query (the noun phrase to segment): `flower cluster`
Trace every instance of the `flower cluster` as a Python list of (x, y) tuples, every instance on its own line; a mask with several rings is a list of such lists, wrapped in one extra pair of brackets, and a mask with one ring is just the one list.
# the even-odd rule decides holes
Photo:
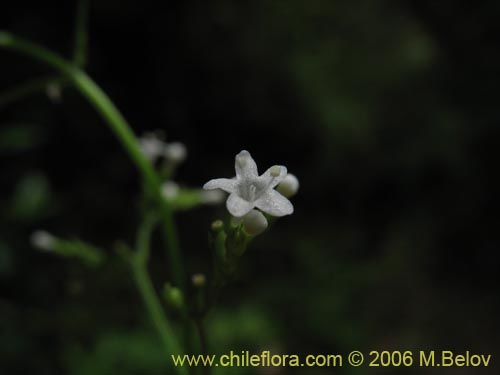
[(164, 133), (160, 130), (145, 133), (137, 140), (142, 151), (147, 158), (158, 167), (158, 172), (160, 176), (164, 181), (161, 187), (161, 193), (164, 199), (168, 201), (174, 209), (183, 210), (190, 209), (201, 204), (210, 205), (215, 205), (223, 202), (227, 195), (221, 191), (207, 191), (200, 189), (194, 189), (182, 186), (174, 180), (176, 170), (187, 157), (187, 150), (185, 145), (180, 142), (166, 142)]
[(169, 143), (165, 142), (161, 133), (157, 132), (149, 132), (142, 135), (138, 140), (143, 153), (153, 162), (161, 158), (162, 158), (171, 163), (176, 165), (181, 163), (186, 159), (187, 153), (185, 145), (180, 142), (173, 142)]

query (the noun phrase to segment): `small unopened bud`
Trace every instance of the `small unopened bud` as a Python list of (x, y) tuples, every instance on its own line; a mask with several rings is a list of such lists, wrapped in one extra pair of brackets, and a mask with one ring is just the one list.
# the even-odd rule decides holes
[(215, 205), (223, 202), (226, 198), (226, 193), (221, 190), (217, 189), (218, 190), (204, 190), (200, 191), (202, 203), (210, 205)]
[(178, 184), (172, 181), (168, 181), (164, 183), (163, 182), (161, 189), (162, 196), (167, 200), (172, 200), (176, 198), (178, 196), (179, 192), (179, 188)]
[(62, 94), (61, 85), (57, 83), (54, 82), (50, 82), (46, 87), (46, 93), (49, 99), (54, 103), (60, 103), (62, 96)]
[(243, 220), (243, 218), (241, 217), (231, 217), (230, 222), (231, 227), (235, 228), (242, 224)]
[(194, 287), (200, 288), (206, 285), (206, 277), (204, 274), (200, 273), (192, 274), (191, 281)]
[(32, 245), (36, 248), (40, 250), (47, 251), (53, 251), (55, 244), (58, 240), (53, 235), (45, 231), (41, 230), (37, 230), (31, 234), (30, 240)]
[(285, 177), (280, 183), (277, 187), (276, 190), (284, 196), (288, 198), (289, 198), (293, 196), (298, 192), (300, 186), (299, 181), (295, 175), (289, 173)]
[(281, 173), (281, 167), (279, 166), (273, 166), (272, 168), (271, 166), (270, 173), (272, 177), (278, 177)]
[(164, 287), (164, 296), (167, 302), (174, 307), (180, 309), (182, 309), (184, 305), (184, 297), (182, 291), (177, 287), (173, 286), (169, 283), (167, 283)]
[(138, 139), (139, 145), (142, 151), (145, 155), (148, 158), (152, 161), (155, 161), (161, 154), (164, 146), (164, 142), (158, 137), (158, 135), (153, 132), (149, 132), (144, 134)]
[(211, 224), (211, 228), (214, 232), (218, 232), (224, 229), (224, 224), (222, 220), (216, 220)]
[(262, 233), (268, 227), (268, 223), (266, 218), (260, 211), (256, 210), (252, 210), (243, 217), (243, 226), (244, 230), (248, 235), (255, 236)]
[(186, 159), (187, 154), (187, 150), (184, 144), (180, 142), (174, 142), (166, 144), (164, 151), (164, 155), (167, 160), (175, 164), (178, 164), (182, 162)]

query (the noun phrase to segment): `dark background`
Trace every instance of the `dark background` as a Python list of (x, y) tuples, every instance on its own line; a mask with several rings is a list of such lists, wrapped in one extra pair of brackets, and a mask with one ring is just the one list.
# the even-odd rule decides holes
[[(293, 200), (296, 211), (257, 239), (245, 257), (241, 277), (222, 294), (218, 307), (209, 317), (211, 352), (267, 349), (287, 353), (347, 353), (352, 350), (465, 350), (493, 355), (491, 369), (413, 369), (412, 373), (467, 374), (498, 373), (500, 349), (498, 175), (500, 55), (498, 34), (500, 4), (496, 1), (375, 1), (371, 0), (265, 1), (91, 1), (88, 71), (123, 112), (137, 133), (164, 128), (168, 139), (185, 142), (190, 155), (179, 171), (180, 182), (197, 187), (213, 177), (232, 177), (235, 153), (248, 148), (262, 170), (277, 163), (286, 165), (301, 181), (301, 192)], [(5, 374), (142, 374), (165, 371), (167, 360), (144, 311), (125, 264), (116, 259), (93, 271), (76, 262), (37, 252), (29, 244), (29, 234), (40, 227), (63, 237), (80, 237), (109, 250), (117, 239), (132, 240), (137, 222), (138, 174), (115, 138), (87, 102), (69, 87), (56, 104), (41, 92), (11, 101), (4, 95), (21, 83), (52, 73), (46, 66), (0, 49), (0, 219), (0, 373)], [(50, 0), (41, 2), (10, 1), (1, 5), (0, 26), (69, 57), (72, 52), (75, 2)], [(224, 210), (201, 208), (178, 216), (184, 254), (190, 272), (206, 271), (209, 256), (205, 241), (208, 224)], [(159, 286), (168, 276), (160, 246), (154, 254), (152, 269)], [(373, 369), (337, 369), (340, 374), (378, 373)]]

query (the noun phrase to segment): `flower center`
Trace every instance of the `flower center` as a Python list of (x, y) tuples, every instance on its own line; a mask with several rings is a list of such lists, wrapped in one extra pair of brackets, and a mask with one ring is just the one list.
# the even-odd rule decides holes
[(267, 184), (262, 182), (258, 180), (247, 180), (240, 184), (239, 189), (239, 195), (248, 202), (252, 202), (258, 199), (266, 190), (268, 186)]
[(251, 184), (249, 187), (249, 194), (248, 196), (251, 201), (255, 200), (257, 188), (255, 185)]

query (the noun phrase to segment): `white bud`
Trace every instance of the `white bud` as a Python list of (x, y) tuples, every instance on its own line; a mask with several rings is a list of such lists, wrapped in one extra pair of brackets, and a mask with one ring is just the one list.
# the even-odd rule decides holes
[(50, 251), (54, 250), (54, 246), (57, 240), (54, 236), (46, 231), (42, 230), (37, 230), (32, 233), (30, 239), (32, 245), (36, 248), (40, 250), (46, 251)]
[(154, 133), (150, 132), (151, 133), (146, 133), (138, 139), (139, 145), (142, 151), (150, 160), (154, 161), (162, 154), (164, 146), (164, 142)]
[(179, 192), (179, 185), (176, 183), (172, 181), (168, 181), (164, 183), (163, 183), (161, 187), (161, 191), (162, 195), (166, 200), (170, 200), (174, 199), (178, 196)]
[(225, 201), (227, 194), (221, 190), (219, 189), (215, 189), (217, 190), (204, 190), (200, 191), (202, 203), (210, 205), (214, 205), (219, 204)]
[(289, 173), (285, 177), (280, 183), (277, 187), (276, 190), (284, 196), (288, 198), (292, 197), (293, 196), (298, 192), (299, 188), (299, 181), (295, 175)]
[(180, 142), (173, 142), (165, 145), (164, 150), (164, 155), (167, 160), (175, 164), (178, 164), (182, 162), (186, 159), (187, 154), (187, 150), (184, 144)]
[(253, 209), (243, 217), (243, 227), (245, 231), (248, 235), (255, 236), (261, 233), (267, 229), (268, 225), (267, 219), (265, 217), (260, 211)]

